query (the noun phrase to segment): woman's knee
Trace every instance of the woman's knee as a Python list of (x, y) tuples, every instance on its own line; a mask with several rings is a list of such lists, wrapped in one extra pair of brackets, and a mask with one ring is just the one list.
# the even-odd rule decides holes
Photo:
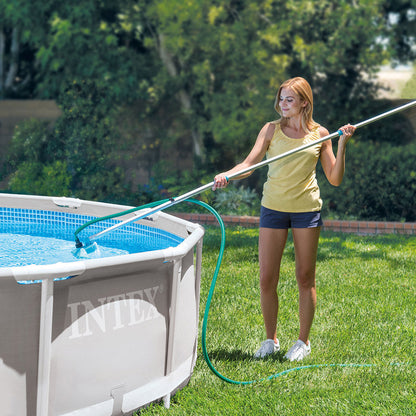
[(265, 293), (276, 292), (279, 278), (279, 276), (273, 273), (266, 273), (262, 272), (264, 273), (260, 273), (260, 289), (262, 293)]
[(296, 276), (299, 289), (308, 290), (315, 288), (315, 271), (313, 270), (299, 270), (296, 272)]

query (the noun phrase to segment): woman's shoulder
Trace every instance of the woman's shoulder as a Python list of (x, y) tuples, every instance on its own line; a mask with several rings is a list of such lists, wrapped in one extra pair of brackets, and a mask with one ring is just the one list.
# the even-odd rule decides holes
[(277, 119), (279, 120), (275, 120), (267, 122), (264, 127), (265, 128), (269, 130), (273, 131), (273, 133), (277, 131), (277, 130), (281, 130), (281, 119)]
[(281, 120), (280, 119), (278, 120), (270, 121), (265, 124), (263, 128), (265, 132), (266, 140), (270, 142), (273, 138), (275, 135), (276, 131), (281, 130), (280, 122)]
[(257, 143), (259, 140), (264, 142), (267, 147), (269, 146), (274, 137), (276, 133), (277, 125), (275, 121), (268, 121), (270, 122), (266, 122), (260, 131), (257, 138)]
[(318, 125), (317, 130), (321, 138), (326, 136), (329, 135), (329, 131), (324, 127), (320, 125)]
[[(319, 126), (318, 131), (320, 138), (323, 138), (329, 135), (329, 131), (324, 127), (323, 126)], [(326, 140), (321, 143), (322, 147), (322, 150), (326, 149), (330, 149), (332, 148), (332, 144), (331, 140)]]

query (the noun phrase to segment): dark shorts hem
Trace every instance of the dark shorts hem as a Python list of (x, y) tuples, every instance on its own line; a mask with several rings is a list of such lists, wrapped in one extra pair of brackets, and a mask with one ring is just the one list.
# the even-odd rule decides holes
[(260, 227), (263, 228), (286, 229), (293, 228), (313, 228), (322, 226), (323, 224), (320, 211), (306, 212), (282, 212), (269, 209), (261, 206), (260, 221)]

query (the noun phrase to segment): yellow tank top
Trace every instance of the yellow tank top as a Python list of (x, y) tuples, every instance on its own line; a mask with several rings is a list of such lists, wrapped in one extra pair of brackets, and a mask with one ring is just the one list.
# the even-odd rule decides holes
[[(320, 192), (316, 177), (316, 167), (320, 154), (322, 143), (318, 143), (317, 145), (286, 157), (270, 164), (269, 167), (267, 180), (263, 188), (263, 192), (262, 205), (267, 208), (284, 212), (303, 212), (320, 211), (322, 207), (322, 201), (320, 197)], [(275, 122), (275, 131), (266, 155), (267, 159), (297, 148), (320, 138), (319, 127), (318, 127), (301, 139), (294, 139), (287, 136), (282, 132), (279, 122)]]

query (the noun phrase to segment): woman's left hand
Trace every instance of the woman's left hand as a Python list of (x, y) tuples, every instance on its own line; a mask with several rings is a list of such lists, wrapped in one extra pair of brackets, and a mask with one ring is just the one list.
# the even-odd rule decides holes
[(214, 184), (212, 188), (213, 192), (214, 191), (217, 189), (224, 188), (228, 186), (229, 181), (227, 177), (224, 173), (219, 173), (221, 174), (216, 175), (214, 179)]
[(353, 135), (356, 129), (356, 127), (350, 124), (346, 124), (348, 125), (342, 126), (339, 130), (343, 133), (340, 139), (340, 140), (342, 139), (346, 144)]

